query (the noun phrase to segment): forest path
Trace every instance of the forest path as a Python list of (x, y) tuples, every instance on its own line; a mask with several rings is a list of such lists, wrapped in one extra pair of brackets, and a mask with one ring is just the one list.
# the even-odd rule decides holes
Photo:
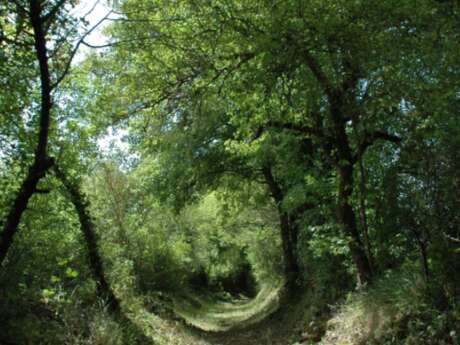
[(225, 332), (238, 329), (243, 329), (259, 322), (278, 309), (281, 286), (275, 286), (266, 284), (261, 286), (259, 293), (252, 299), (243, 297), (229, 300), (216, 299), (211, 295), (189, 295), (174, 298), (174, 311), (190, 325), (201, 330), (208, 332)]
[(250, 299), (241, 297), (227, 300), (219, 299), (210, 294), (200, 295), (191, 293), (180, 297), (175, 297), (173, 304), (174, 311), (182, 320), (172, 319), (168, 317), (164, 318), (157, 315), (139, 305), (135, 307), (131, 305), (136, 311), (131, 316), (142, 329), (144, 333), (158, 345), (289, 345), (295, 343), (298, 337), (294, 336), (291, 317), (291, 313), (279, 313), (281, 286), (263, 285), (256, 298)]
[(294, 342), (289, 340), (292, 330), (288, 326), (291, 322), (284, 318), (280, 318), (277, 312), (280, 307), (280, 300), (281, 286), (264, 285), (254, 299), (241, 298), (228, 301), (220, 301), (204, 296), (193, 295), (175, 300), (175, 312), (183, 318), (191, 327), (187, 327), (200, 342), (198, 344), (215, 345), (288, 345)]

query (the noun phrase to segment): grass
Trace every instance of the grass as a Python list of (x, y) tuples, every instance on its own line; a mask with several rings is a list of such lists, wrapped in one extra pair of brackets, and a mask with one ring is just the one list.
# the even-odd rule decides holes
[(174, 298), (174, 312), (181, 317), (189, 324), (204, 331), (213, 332), (225, 332), (231, 330), (246, 328), (260, 321), (278, 309), (279, 305), (280, 292), (281, 286), (276, 286), (264, 284), (257, 295), (254, 299), (248, 299), (243, 297), (230, 300), (224, 300), (212, 295), (198, 295), (190, 293), (186, 295)]
[[(18, 317), (10, 321), (17, 325), (16, 334), (12, 328), (10, 334), (0, 334), (0, 343), (9, 339), (18, 340), (17, 344), (37, 343), (72, 345), (133, 345), (137, 344), (174, 345), (192, 345), (251, 344), (252, 339), (260, 340), (261, 332), (271, 329), (265, 326), (252, 330), (231, 333), (231, 331), (250, 326), (265, 318), (278, 308), (278, 297), (279, 287), (267, 286), (263, 287), (255, 299), (240, 298), (228, 300), (217, 299), (215, 295), (200, 295), (192, 294), (176, 298), (173, 304), (180, 314), (180, 318), (170, 312), (165, 314), (153, 308), (152, 297), (136, 295), (126, 290), (121, 297), (124, 317), (116, 319), (104, 308), (97, 303), (93, 306), (69, 306), (56, 324), (46, 316), (40, 317)], [(269, 341), (273, 336), (266, 332), (263, 336)], [(166, 306), (171, 303), (167, 300), (162, 302)], [(201, 327), (206, 331), (200, 331), (195, 327)], [(267, 343), (258, 341), (257, 345)], [(50, 331), (43, 334), (43, 329)], [(81, 318), (83, 311), (86, 316)]]
[(293, 301), (280, 300), (281, 285), (262, 285), (258, 295), (252, 299), (242, 297), (234, 298), (220, 294), (190, 292), (171, 298), (164, 295), (138, 296), (129, 289), (120, 294), (124, 318), (115, 318), (98, 303), (88, 304), (69, 304), (64, 308), (54, 310), (52, 304), (24, 302), (7, 308), (10, 314), (4, 320), (10, 320), (0, 333), (0, 343), (17, 344), (118, 345), (152, 344), (159, 345), (362, 345), (460, 345), (460, 303), (453, 303), (442, 309), (437, 309), (431, 300), (433, 294), (427, 294), (427, 286), (416, 270), (409, 267), (389, 272), (366, 289), (349, 293), (347, 298), (337, 306), (331, 306), (335, 301), (323, 296), (314, 290), (308, 290)]
[(328, 322), (328, 330), (325, 336), (321, 342), (321, 345), (328, 345), (339, 344), (350, 345), (376, 342), (383, 337), (388, 330), (401, 316), (400, 311), (403, 305), (409, 301), (414, 301), (414, 296), (417, 291), (417, 277), (413, 275), (409, 276), (406, 272), (400, 272), (391, 276), (385, 277), (366, 290), (350, 293), (346, 301), (340, 306), (335, 314)]
[(350, 293), (347, 299), (338, 308), (333, 316), (328, 322), (327, 331), (319, 345), (351, 345), (374, 344), (389, 345), (454, 344), (458, 343), (455, 337), (458, 332), (460, 316), (454, 306), (445, 310), (436, 309), (427, 294), (427, 286), (422, 276), (410, 266), (389, 272), (365, 290)]

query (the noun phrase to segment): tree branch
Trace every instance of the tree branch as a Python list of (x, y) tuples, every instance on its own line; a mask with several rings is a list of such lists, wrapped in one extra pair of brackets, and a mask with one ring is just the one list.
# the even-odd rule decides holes
[(270, 120), (266, 125), (268, 127), (276, 128), (299, 132), (307, 135), (311, 135), (319, 137), (323, 137), (324, 135), (323, 131), (319, 129), (303, 125), (304, 124), (287, 123), (279, 121)]
[(106, 300), (110, 309), (115, 312), (120, 312), (120, 306), (119, 301), (115, 295), (108, 282), (101, 257), (99, 253), (98, 241), (98, 237), (93, 220), (89, 211), (89, 203), (78, 182), (72, 181), (68, 178), (65, 172), (56, 164), (53, 167), (55, 175), (60, 181), (64, 187), (68, 195), (70, 200), (74, 207), (79, 218), (80, 226), (82, 232), (86, 243), (89, 261), (94, 280), (96, 281), (98, 295), (105, 300)]
[(70, 69), (73, 60), (80, 46), (84, 41), (86, 37), (90, 34), (100, 25), (105, 21), (112, 12), (113, 11), (110, 11), (91, 28), (83, 34), (70, 53), (70, 56), (62, 73), (52, 85), (52, 89), (56, 88), (62, 81), (68, 73)]
[(460, 239), (447, 234), (444, 232), (443, 231), (443, 236), (447, 239), (454, 242), (459, 243), (460, 243)]
[(364, 154), (368, 148), (374, 144), (377, 140), (381, 140), (388, 141), (400, 146), (402, 140), (399, 136), (391, 134), (381, 131), (376, 131), (367, 134), (364, 139), (358, 147), (358, 152), (354, 155), (353, 160), (355, 162), (359, 160)]
[(317, 206), (316, 204), (308, 202), (304, 202), (304, 203), (300, 205), (294, 209), (290, 212), (289, 213), (290, 217), (296, 220), (298, 220), (301, 215), (305, 212), (312, 209), (316, 208)]
[(328, 97), (330, 101), (337, 97), (336, 96), (337, 91), (333, 85), (329, 80), (326, 75), (317, 61), (307, 49), (304, 53), (305, 55), (305, 59), (309, 68), (324, 91)]
[(48, 189), (38, 189), (38, 187), (35, 191), (35, 193), (40, 194), (48, 194), (52, 191)]
[(59, 0), (56, 4), (47, 14), (42, 17), (43, 22), (45, 23), (47, 27), (49, 26), (48, 23), (52, 22), (59, 10), (64, 4), (67, 0)]
[(38, 140), (35, 152), (34, 162), (30, 167), (27, 175), (22, 183), (13, 203), (12, 207), (8, 213), (4, 224), (2, 224), (3, 230), (0, 234), (0, 266), (5, 258), (15, 235), (18, 229), (18, 225), (32, 195), (36, 192), (38, 183), (45, 175), (48, 169), (54, 164), (54, 160), (48, 157), (47, 150), (52, 103), (51, 94), (50, 77), (46, 44), (46, 38), (41, 17), (42, 8), (40, 0), (30, 0), (30, 8), (29, 17), (34, 35), (34, 44), (40, 72), (40, 87), (41, 95)]

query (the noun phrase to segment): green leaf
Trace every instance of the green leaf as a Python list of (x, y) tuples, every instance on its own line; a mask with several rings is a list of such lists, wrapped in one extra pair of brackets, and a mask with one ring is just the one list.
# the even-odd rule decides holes
[(79, 274), (79, 272), (69, 267), (70, 268), (67, 268), (65, 272), (68, 278), (69, 277), (74, 278), (78, 276)]

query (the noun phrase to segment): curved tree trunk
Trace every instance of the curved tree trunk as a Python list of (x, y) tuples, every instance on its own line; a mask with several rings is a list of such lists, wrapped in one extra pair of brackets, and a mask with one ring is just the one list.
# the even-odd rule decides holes
[(55, 165), (54, 170), (56, 175), (69, 193), (70, 199), (77, 212), (81, 227), (87, 247), (89, 261), (92, 273), (97, 285), (97, 291), (99, 296), (106, 301), (111, 310), (116, 312), (120, 312), (120, 305), (118, 300), (112, 290), (106, 278), (102, 260), (99, 254), (98, 245), (98, 237), (95, 231), (95, 227), (88, 209), (88, 203), (84, 195), (81, 191), (78, 185), (70, 181), (60, 169)]
[(1, 266), (8, 252), (18, 228), (22, 215), (27, 207), (29, 200), (36, 191), (38, 183), (45, 174), (48, 169), (53, 165), (53, 160), (47, 156), (47, 150), (50, 121), (50, 114), (52, 106), (51, 93), (51, 83), (48, 62), (44, 24), (42, 17), (41, 0), (30, 0), (29, 18), (33, 29), (34, 39), (34, 43), (37, 59), (39, 63), (40, 73), (41, 97), (39, 127), (39, 135), (33, 163), (30, 167), (27, 176), (23, 182), (3, 225), (2, 233), (0, 235), (0, 266)]
[(123, 313), (118, 299), (115, 295), (106, 278), (102, 260), (99, 254), (98, 245), (98, 237), (95, 231), (95, 227), (88, 208), (88, 203), (85, 196), (81, 191), (79, 185), (69, 180), (64, 173), (55, 164), (54, 169), (55, 173), (66, 189), (77, 212), (81, 227), (82, 232), (87, 246), (89, 263), (92, 273), (97, 285), (97, 292), (99, 297), (106, 301), (107, 305), (116, 321), (125, 325), (122, 328), (124, 344), (143, 344), (154, 345), (153, 340), (144, 333), (143, 329)]

